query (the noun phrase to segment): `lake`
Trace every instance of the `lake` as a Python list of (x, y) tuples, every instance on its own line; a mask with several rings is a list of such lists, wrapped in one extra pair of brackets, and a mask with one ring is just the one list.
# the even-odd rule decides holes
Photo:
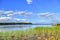
[(22, 30), (28, 30), (32, 28), (32, 29), (36, 27), (52, 27), (52, 25), (0, 25), (0, 32), (3, 31), (11, 31)]

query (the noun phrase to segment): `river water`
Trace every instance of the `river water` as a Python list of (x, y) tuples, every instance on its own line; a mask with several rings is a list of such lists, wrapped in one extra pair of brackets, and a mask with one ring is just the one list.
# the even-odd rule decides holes
[(28, 30), (32, 28), (39, 27), (52, 27), (52, 25), (1, 25), (0, 28), (0, 32), (3, 31), (11, 31), (22, 30)]

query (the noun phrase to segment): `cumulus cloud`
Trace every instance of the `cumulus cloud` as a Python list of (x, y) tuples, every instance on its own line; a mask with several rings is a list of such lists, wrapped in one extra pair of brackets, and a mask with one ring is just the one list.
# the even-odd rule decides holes
[[(26, 21), (26, 19), (22, 18), (21, 19), (20, 16), (25, 17), (31, 17), (32, 16), (32, 12), (24, 11), (10, 11), (0, 10), (0, 22), (5, 22), (10, 21)], [(19, 17), (19, 18), (17, 17), (18, 15)], [(12, 19), (13, 19), (14, 20), (12, 20)]]
[(32, 2), (32, 0), (26, 0), (28, 4), (31, 4)]
[[(35, 18), (33, 17), (36, 17), (36, 19), (41, 21), (42, 19), (43, 21), (47, 19), (48, 20), (58, 22), (56, 21), (60, 21), (60, 14), (56, 13), (58, 14), (49, 12), (41, 13), (35, 13), (27, 11), (10, 11), (0, 10), (0, 23), (2, 21), (26, 21), (30, 19), (27, 17), (33, 18), (31, 17)], [(35, 19), (31, 19), (33, 20)], [(38, 19), (39, 18), (41, 19)], [(12, 19), (13, 19), (14, 20), (12, 20)]]
[(55, 19), (60, 17), (59, 14), (60, 16), (60, 14), (53, 13), (49, 12), (44, 12), (46, 13), (38, 13), (38, 16), (44, 18), (51, 19)]
[(4, 13), (4, 11), (2, 10), (0, 10), (0, 14)]
[[(43, 13), (38, 13), (38, 17), (40, 17), (41, 18), (42, 16), (42, 20), (43, 19), (47, 21), (54, 23), (53, 22), (55, 23), (56, 22), (60, 22), (60, 15), (59, 17), (60, 14), (58, 13), (56, 13), (47, 12)], [(47, 19), (48, 20), (46, 20), (46, 19)]]
[(1, 22), (3, 20), (8, 20), (12, 18), (10, 17), (0, 17)]
[(26, 19), (14, 18), (14, 20), (19, 21), (26, 21)]
[(32, 16), (32, 12), (24, 11), (6, 11), (0, 10), (0, 16), (4, 16), (3, 15), (10, 17), (16, 17), (17, 15), (25, 17), (31, 17)]
[[(0, 17), (0, 22), (19, 22), (17, 21), (22, 22), (26, 21), (26, 19), (15, 18), (9, 17)], [(12, 21), (12, 19), (13, 19), (13, 20)]]
[(51, 17), (55, 14), (53, 13), (48, 12), (44, 13), (39, 13), (38, 16), (43, 17), (47, 18), (45, 17)]
[(31, 17), (32, 16), (32, 12), (29, 12), (19, 11), (17, 12), (12, 13), (14, 14), (9, 14), (6, 16), (16, 16), (19, 15), (17, 16), (27, 17)]
[(19, 14), (25, 17), (29, 17), (33, 16), (33, 13), (31, 12), (26, 12)]
[(13, 13), (13, 11), (5, 11), (4, 14), (9, 14)]
[(47, 12), (43, 13), (40, 13), (36, 14), (40, 17), (49, 18), (57, 18), (58, 17), (59, 19), (60, 15), (59, 17), (60, 14), (56, 13)]

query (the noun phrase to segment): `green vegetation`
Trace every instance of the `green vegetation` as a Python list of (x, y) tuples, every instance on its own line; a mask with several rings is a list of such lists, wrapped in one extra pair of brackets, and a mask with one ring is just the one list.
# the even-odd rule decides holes
[(21, 31), (17, 30), (19, 31), (7, 32), (9, 31), (5, 32), (0, 32), (0, 40), (29, 40), (27, 39), (31, 40), (35, 40), (33, 39), (38, 40), (60, 40), (60, 26), (54, 26), (52, 27), (37, 27), (33, 29)]
[(11, 22), (9, 23), (0, 23), (0, 25), (22, 25), (33, 24), (30, 22), (17, 22), (19, 23), (15, 22)]

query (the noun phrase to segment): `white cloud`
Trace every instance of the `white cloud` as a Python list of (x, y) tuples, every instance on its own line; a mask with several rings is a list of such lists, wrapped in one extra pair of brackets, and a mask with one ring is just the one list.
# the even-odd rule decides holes
[(47, 12), (43, 13), (38, 13), (38, 17), (43, 19), (48, 22), (48, 21), (53, 23), (58, 22), (60, 22), (60, 14), (58, 13), (56, 13)]
[(38, 13), (38, 17), (40, 17), (49, 19), (53, 20), (51, 19), (55, 19), (60, 16), (55, 13), (46, 12), (44, 13)]
[(9, 14), (6, 16), (12, 16), (14, 14)]
[(26, 12), (19, 14), (25, 17), (29, 17), (33, 16), (33, 13), (31, 12)]
[(15, 20), (20, 21), (22, 19), (17, 19)]
[(1, 22), (3, 20), (8, 20), (12, 18), (10, 17), (0, 17)]
[(0, 17), (6, 15), (4, 16), (8, 16), (13, 15), (13, 11), (8, 11), (0, 10)]
[(28, 4), (31, 4), (32, 2), (32, 0), (26, 0)]
[(25, 19), (16, 18), (10, 17), (0, 17), (0, 22), (19, 22), (17, 21), (21, 22), (28, 21)]
[(51, 17), (55, 14), (54, 13), (46, 12), (44, 13), (39, 13), (38, 16), (46, 18), (47, 17)]
[(4, 14), (12, 14), (14, 12), (12, 11), (5, 11)]
[[(20, 16), (27, 18), (25, 17), (30, 17), (34, 14), (32, 12), (24, 11), (7, 11), (3, 10), (5, 11), (1, 10), (0, 11), (0, 22), (4, 22), (11, 21), (27, 21), (27, 20), (23, 18), (24, 19), (20, 18)], [(19, 17), (19, 18), (17, 17), (18, 15)]]
[(3, 16), (14, 17), (18, 16), (17, 15), (25, 17), (31, 17), (32, 16), (32, 12), (24, 11), (6, 11), (0, 10), (0, 17)]
[[(0, 23), (1, 21), (27, 21), (28, 20), (29, 21), (29, 18), (32, 18), (33, 17), (33, 18), (36, 17), (36, 19), (41, 21), (41, 18), (43, 21), (47, 19), (47, 20), (50, 20), (50, 21), (60, 21), (60, 14), (57, 13), (45, 12), (45, 13), (33, 13), (33, 12), (29, 12), (29, 11), (5, 11), (5, 10), (0, 10)], [(25, 17), (26, 19), (24, 19)], [(31, 19), (34, 20), (34, 19)], [(19, 16), (17, 17), (17, 16)], [(19, 17), (19, 18), (18, 17)], [(40, 18), (40, 19), (39, 18)]]
[(15, 16), (19, 15), (25, 17), (31, 17), (32, 16), (32, 12), (20, 11), (18, 11), (14, 12), (16, 11), (12, 12), (13, 13), (9, 12), (9, 14), (6, 15), (8, 16)]
[(0, 10), (0, 14), (3, 14), (5, 12), (2, 10)]
[(19, 21), (26, 21), (26, 19), (14, 18), (13, 17), (14, 20)]

